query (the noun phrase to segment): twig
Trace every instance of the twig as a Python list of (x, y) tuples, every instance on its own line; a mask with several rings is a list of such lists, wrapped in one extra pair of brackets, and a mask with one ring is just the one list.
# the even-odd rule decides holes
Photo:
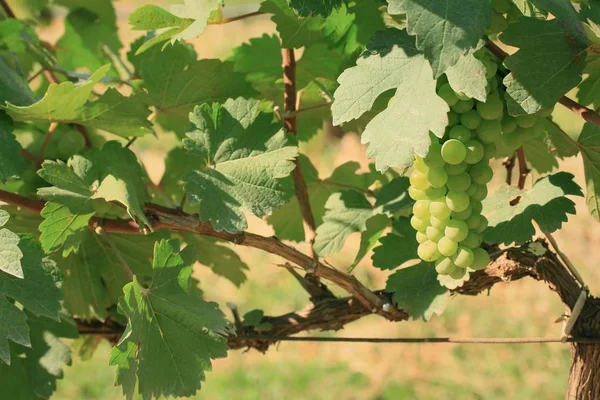
[(519, 171), (518, 188), (522, 190), (524, 188), (527, 176), (529, 172), (526, 161), (524, 153), (523, 147), (521, 147), (516, 151), (518, 161)]
[(506, 183), (509, 185), (513, 184), (512, 183), (512, 175), (514, 167), (515, 161), (515, 154), (514, 154), (509, 157), (506, 157), (503, 161), (503, 165), (506, 169), (506, 174), (507, 172), (506, 179)]
[[(577, 114), (583, 119), (587, 122), (600, 126), (600, 115), (592, 110), (584, 106), (565, 96), (558, 100), (559, 103)], [(486, 45), (487, 49), (495, 55), (499, 59), (503, 61), (510, 55), (508, 54), (492, 41), (488, 41)]]
[(22, 149), (21, 151), (21, 155), (22, 157), (31, 161), (35, 163), (36, 164), (42, 164), (44, 160), (41, 158), (29, 152), (28, 150)]
[(588, 294), (587, 288), (583, 288), (581, 292), (579, 297), (573, 308), (570, 316), (563, 330), (561, 341), (566, 342), (571, 333), (571, 332), (577, 321), (584, 307)]
[(209, 25), (218, 25), (225, 24), (245, 19), (257, 16), (264, 15), (265, 13), (258, 11), (254, 12), (253, 12), (241, 15), (234, 17), (226, 18), (222, 18), (217, 22), (208, 22)]
[(295, 117), (303, 113), (323, 108), (328, 108), (330, 107), (332, 103), (330, 102), (325, 102), (327, 103), (319, 104), (303, 108), (300, 108), (295, 111), (286, 113), (284, 118), (290, 118)]
[(48, 146), (53, 135), (58, 126), (58, 122), (51, 122), (49, 126), (48, 131), (45, 138), (40, 150), (40, 158), (43, 159)]
[(44, 73), (44, 69), (41, 69), (38, 71), (30, 77), (28, 79), (28, 83), (30, 83), (39, 76), (43, 74)]
[(2, 8), (6, 14), (9, 18), (16, 19), (16, 17), (13, 11), (6, 1), (7, 0), (0, 0), (0, 4), (2, 7)]
[(138, 138), (139, 137), (134, 137), (130, 138), (125, 146), (125, 148), (130, 148), (135, 142)]
[(327, 299), (331, 299), (335, 297), (331, 291), (317, 279), (313, 276), (309, 274), (303, 277), (299, 273), (295, 271), (294, 267), (287, 263), (282, 265), (282, 267), (287, 269), (297, 280), (300, 284), (310, 296), (310, 301), (313, 303)]
[(573, 276), (579, 283), (581, 287), (587, 290), (587, 286), (584, 281), (583, 278), (574, 265), (565, 253), (561, 251), (557, 242), (551, 233), (547, 233), (542, 231), (538, 224), (538, 229), (543, 232), (546, 238), (552, 247), (569, 271)]
[(86, 149), (87, 148), (92, 148), (93, 144), (86, 128), (82, 125), (77, 124), (73, 124), (76, 130), (81, 134), (84, 139)]

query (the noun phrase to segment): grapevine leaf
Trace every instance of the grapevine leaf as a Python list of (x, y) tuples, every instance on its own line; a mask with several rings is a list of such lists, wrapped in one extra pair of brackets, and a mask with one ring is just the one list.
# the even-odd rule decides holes
[(27, 106), (35, 102), (36, 100), (35, 96), (29, 87), (25, 79), (10, 67), (2, 56), (0, 56), (0, 105), (3, 105), (7, 101), (20, 106)]
[(300, 16), (304, 17), (316, 15), (320, 15), (326, 17), (330, 15), (333, 9), (338, 8), (344, 3), (344, 0), (288, 0), (290, 7)]
[(0, 324), (0, 360), (7, 364), (11, 365), (11, 357), (9, 344), (9, 340), (21, 345), (29, 347), (31, 346), (29, 334), (29, 327), (27, 324), (25, 314), (14, 305), (6, 299), (4, 295), (0, 294), (0, 315), (2, 318), (2, 324)]
[(124, 393), (132, 399), (136, 377), (139, 382), (139, 392), (143, 398), (151, 398), (163, 396), (193, 396), (200, 387), (200, 382), (204, 380), (204, 371), (211, 368), (211, 359), (226, 357), (227, 352), (226, 339), (219, 334), (226, 332), (228, 321), (215, 303), (208, 303), (190, 292), (189, 281), (192, 270), (193, 250), (187, 249), (179, 252), (179, 242), (173, 240), (157, 243), (154, 250), (153, 278), (151, 286), (144, 288), (136, 278), (124, 288), (124, 296), (119, 303), (119, 311), (127, 317), (128, 323), (125, 333), (111, 354), (111, 365), (117, 365), (117, 383), (122, 384)]
[[(5, 228), (0, 229), (0, 271), (22, 279), (24, 277), (23, 273), (22, 262), (23, 254), (18, 245), (20, 240), (18, 235)], [(4, 226), (9, 220), (9, 214), (4, 210), (0, 209), (0, 228)]]
[[(401, 10), (406, 12), (408, 25), (407, 30), (410, 35), (416, 36), (417, 47), (425, 53), (426, 58), (430, 61), (435, 78), (439, 77), (443, 73), (458, 62), (460, 57), (475, 51), (485, 29), (491, 24), (491, 9), (488, 1), (475, 0), (389, 0), (391, 11)], [(399, 1), (404, 4), (395, 5)]]
[(402, 218), (392, 223), (393, 231), (380, 239), (380, 245), (374, 248), (372, 258), (373, 266), (383, 270), (390, 270), (394, 269), (408, 261), (420, 258), (417, 255), (418, 244), (415, 238), (415, 232), (407, 218)]
[(116, 12), (111, 0), (96, 0), (92, 1), (84, 0), (53, 0), (54, 3), (61, 5), (73, 11), (80, 9), (83, 9), (95, 14), (99, 17), (99, 21), (104, 24), (112, 25), (116, 25)]
[(192, 203), (200, 203), (200, 220), (209, 221), (216, 230), (234, 233), (246, 229), (247, 222), (242, 210), (249, 211), (260, 218), (286, 202), (293, 193), (293, 185), (291, 179), (282, 179), (289, 176), (294, 167), (293, 160), (297, 157), (298, 149), (290, 138), (273, 119), (272, 114), (259, 113), (259, 102), (241, 99), (229, 100), (222, 105), (218, 104), (197, 106), (190, 116), (191, 121), (197, 129), (187, 134), (188, 138), (183, 140), (184, 145), (189, 151), (202, 157), (204, 165), (197, 165), (198, 169), (184, 176), (186, 192)]
[(450, 85), (455, 92), (461, 92), (469, 97), (474, 98), (484, 103), (487, 97), (487, 88), (486, 69), (482, 62), (477, 59), (472, 53), (468, 55), (461, 56), (456, 64), (445, 71)]
[(282, 47), (287, 48), (296, 48), (307, 47), (322, 40), (323, 34), (321, 29), (323, 22), (320, 17), (313, 17), (302, 19), (298, 17), (288, 5), (286, 0), (267, 0), (261, 3), (260, 11), (265, 13), (272, 14), (271, 20), (275, 23), (282, 42)]
[(600, 127), (590, 123), (586, 123), (578, 139), (578, 144), (583, 158), (587, 192), (586, 193), (586, 202), (590, 213), (596, 220), (600, 220), (600, 153), (599, 149), (600, 141)]
[(562, 158), (569, 157), (573, 156), (578, 154), (579, 150), (575, 141), (568, 139), (559, 129), (561, 128), (557, 125), (553, 124), (550, 120), (545, 120), (545, 130), (547, 133), (548, 139), (551, 145), (553, 151), (557, 156)]
[(347, 121), (358, 118), (372, 107), (377, 97), (387, 90), (396, 88), (396, 94), (387, 108), (371, 120), (362, 136), (362, 143), (369, 144), (367, 156), (376, 158), (377, 170), (384, 171), (390, 167), (401, 167), (410, 165), (414, 159), (414, 153), (425, 156), (430, 143), (430, 131), (440, 137), (444, 134), (447, 118), (448, 105), (435, 93), (436, 83), (432, 76), (429, 63), (414, 46), (414, 39), (404, 31), (390, 29), (376, 35), (361, 58), (357, 62), (357, 66), (347, 69), (338, 79), (340, 86), (336, 91), (332, 111), (334, 124), (338, 125)]
[(543, 137), (538, 137), (540, 138), (529, 139), (523, 143), (523, 148), (526, 159), (531, 166), (540, 174), (551, 172), (554, 168), (558, 167), (558, 162), (556, 158), (550, 150)]
[(548, 13), (541, 9), (531, 0), (511, 0), (512, 2), (524, 16), (529, 17), (541, 19), (546, 19)]
[(578, 101), (584, 105), (593, 105), (595, 109), (600, 108), (600, 56), (587, 63), (584, 73), (587, 75), (578, 87)]
[(573, 181), (573, 175), (563, 172), (538, 179), (530, 190), (520, 190), (512, 186), (503, 185), (492, 195), (483, 202), (485, 214), (489, 222), (489, 226), (484, 235), (486, 240), (490, 242), (509, 244), (513, 242), (518, 243), (523, 243), (530, 239), (536, 233), (532, 221), (536, 222), (544, 233), (552, 233), (561, 227), (562, 223), (567, 221), (567, 214), (576, 214), (574, 202), (564, 196), (569, 195), (582, 196), (581, 188)]
[(74, 204), (70, 207), (78, 210), (73, 214), (68, 207), (58, 203), (48, 202), (42, 211), (41, 216), (45, 218), (39, 228), (41, 233), (40, 240), (42, 247), (46, 253), (50, 253), (64, 247), (63, 252), (63, 257), (67, 256), (72, 252), (77, 252), (82, 238), (82, 233), (88, 229), (88, 222), (95, 213), (90, 200), (85, 199), (79, 203), (79, 208)]
[(427, 321), (435, 314), (441, 315), (444, 311), (448, 304), (450, 299), (450, 292), (445, 288), (441, 286), (437, 279), (437, 273), (433, 265), (429, 263), (422, 263), (417, 265), (401, 269), (390, 276), (387, 281), (386, 291), (393, 293), (393, 299), (396, 304), (410, 315), (414, 319), (422, 318)]
[(21, 146), (17, 141), (12, 132), (13, 125), (11, 120), (4, 113), (0, 112), (0, 143), (2, 144), (0, 147), (0, 183), (6, 183), (9, 178), (20, 175), (25, 166), (21, 152)]
[(382, 212), (390, 216), (398, 212), (405, 210), (413, 205), (413, 201), (408, 194), (408, 190), (410, 183), (408, 178), (404, 177), (398, 177), (393, 179), (389, 182), (382, 186), (377, 195), (375, 206), (378, 212)]
[(361, 234), (361, 239), (358, 252), (353, 263), (349, 268), (350, 272), (357, 266), (381, 237), (383, 233), (390, 224), (390, 219), (385, 215), (379, 214), (372, 217), (367, 220), (365, 229)]
[(557, 101), (580, 82), (585, 63), (585, 52), (589, 44), (588, 40), (582, 32), (579, 22), (561, 18), (557, 18), (550, 20), (540, 20), (522, 17), (518, 23), (510, 24), (509, 28), (499, 37), (503, 43), (520, 48), (517, 52), (509, 56), (503, 64), (512, 72), (504, 78), (504, 83), (507, 88), (506, 92), (508, 108), (510, 115), (531, 114), (545, 108), (553, 107)]
[(105, 65), (92, 74), (90, 79), (78, 85), (68, 82), (50, 85), (44, 97), (34, 104), (27, 106), (19, 106), (9, 103), (5, 107), (9, 115), (16, 121), (39, 122), (54, 122), (75, 123), (94, 128), (105, 130), (124, 137), (139, 136), (152, 132), (149, 128), (152, 124), (146, 119), (151, 112), (141, 103), (140, 96), (125, 97), (114, 89), (110, 89), (93, 103), (86, 103), (94, 87), (106, 74), (110, 65)]

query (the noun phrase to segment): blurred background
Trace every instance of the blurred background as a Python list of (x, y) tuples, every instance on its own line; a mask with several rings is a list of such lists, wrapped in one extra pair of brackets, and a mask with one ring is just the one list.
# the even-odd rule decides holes
[[(281, 343), (263, 355), (255, 351), (234, 351), (225, 359), (216, 362), (197, 398), (207, 399), (435, 399), (563, 399), (571, 361), (569, 346), (560, 344), (504, 345)], [(528, 279), (497, 286), (486, 296), (453, 298), (446, 312), (426, 323), (422, 321), (391, 323), (375, 316), (369, 317), (348, 326), (336, 334), (342, 336), (411, 337), (433, 336), (498, 337), (538, 336), (557, 337), (562, 326), (554, 322), (565, 311), (558, 298), (543, 284)], [(215, 275), (207, 268), (198, 265), (195, 273), (207, 298), (219, 302), (225, 311), (227, 302), (237, 304), (241, 314), (256, 308), (264, 309), (266, 314), (275, 315), (302, 308), (309, 303), (306, 294), (290, 275), (275, 265), (279, 260), (257, 250), (237, 248), (238, 253), (249, 266), (248, 281), (239, 289), (223, 278)], [(115, 399), (121, 397), (120, 389), (113, 387), (114, 370), (108, 364), (110, 345), (103, 342), (91, 359), (85, 361), (75, 355), (73, 365), (65, 370), (65, 379), (59, 383), (55, 399)], [(578, 215), (571, 216), (561, 231), (555, 235), (561, 247), (579, 269), (596, 296), (600, 273), (594, 262), (600, 258), (600, 225), (588, 215), (584, 198), (576, 198)], [(210, 25), (193, 44), (201, 58), (228, 58), (235, 47), (265, 33), (276, 33), (268, 16), (259, 16), (223, 25)], [(358, 135), (349, 132), (340, 138), (322, 132), (302, 147), (324, 177), (345, 161), (359, 161), (365, 170), (368, 163)], [(164, 170), (164, 155), (176, 142), (175, 136), (162, 133), (159, 141), (150, 136), (136, 142), (133, 148), (145, 165), (152, 180), (158, 183)], [(143, 4), (164, 4), (168, 1), (118, 0), (115, 4), (125, 54), (129, 49), (128, 44), (142, 34), (129, 29), (127, 18), (131, 11)], [(372, 288), (383, 288), (388, 274), (373, 268), (368, 255), (354, 272)], [(54, 44), (64, 31), (63, 19), (66, 13), (57, 8), (40, 32), (42, 39)], [(555, 120), (575, 139), (583, 125), (573, 114), (557, 105)], [(360, 238), (356, 236), (347, 241), (345, 250), (327, 260), (343, 270), (352, 263)], [(257, 10), (258, 4), (242, 0), (227, 0), (226, 15), (233, 16)], [(581, 157), (574, 157), (560, 163), (560, 169), (573, 173), (581, 187), (585, 186)], [(32, 2), (44, 0), (8, 0), (20, 17), (26, 17)], [(271, 228), (261, 220), (250, 218), (250, 230), (266, 235), (272, 234)], [(491, 193), (505, 178), (505, 171), (498, 160), (495, 166), (496, 175), (490, 187)]]

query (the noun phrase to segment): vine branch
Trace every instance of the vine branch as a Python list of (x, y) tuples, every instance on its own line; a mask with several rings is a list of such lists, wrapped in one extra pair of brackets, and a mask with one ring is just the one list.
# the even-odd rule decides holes
[(7, 0), (0, 0), (0, 5), (1, 5), (4, 12), (6, 13), (7, 17), (11, 18), (16, 19), (16, 17), (13, 11), (6, 1)]
[(521, 147), (516, 151), (518, 161), (519, 171), (518, 188), (522, 190), (524, 188), (527, 176), (529, 172), (529, 169), (528, 169), (524, 152), (523, 147)]

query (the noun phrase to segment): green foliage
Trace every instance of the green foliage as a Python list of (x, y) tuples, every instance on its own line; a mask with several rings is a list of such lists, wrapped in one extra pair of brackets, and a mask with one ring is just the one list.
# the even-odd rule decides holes
[(339, 8), (343, 4), (344, 0), (289, 0), (289, 4), (292, 9), (299, 15), (303, 17), (314, 15), (321, 15), (326, 17), (331, 13), (334, 8)]
[(586, 198), (586, 202), (591, 215), (596, 219), (600, 221), (600, 154), (598, 151), (598, 144), (600, 140), (600, 127), (594, 125), (590, 123), (586, 123), (578, 139), (578, 145), (583, 158), (586, 182), (587, 189)]
[(18, 177), (26, 165), (20, 153), (21, 147), (17, 141), (13, 133), (13, 125), (11, 120), (4, 113), (0, 113), (0, 142), (2, 145), (0, 148), (0, 183), (6, 183), (10, 177)]

